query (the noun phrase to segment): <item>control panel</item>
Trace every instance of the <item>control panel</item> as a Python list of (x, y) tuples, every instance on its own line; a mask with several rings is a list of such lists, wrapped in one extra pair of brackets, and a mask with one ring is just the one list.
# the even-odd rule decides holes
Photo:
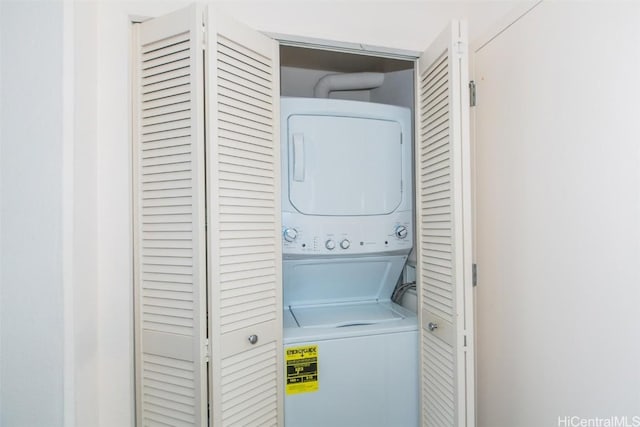
[(308, 216), (283, 214), (283, 255), (342, 255), (371, 254), (385, 252), (409, 251), (412, 247), (413, 239), (412, 221), (409, 213), (404, 212), (383, 220), (379, 217), (359, 217), (351, 219), (342, 217), (338, 218), (324, 217), (322, 221), (318, 221)]

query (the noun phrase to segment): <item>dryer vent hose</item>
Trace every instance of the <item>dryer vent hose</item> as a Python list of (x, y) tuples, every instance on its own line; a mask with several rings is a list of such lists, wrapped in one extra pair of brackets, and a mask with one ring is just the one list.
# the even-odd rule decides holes
[(335, 91), (364, 90), (376, 88), (382, 85), (384, 81), (384, 74), (375, 72), (361, 72), (359, 73), (335, 74), (327, 75), (321, 78), (316, 84), (314, 88), (314, 96), (317, 98), (328, 98), (330, 92)]

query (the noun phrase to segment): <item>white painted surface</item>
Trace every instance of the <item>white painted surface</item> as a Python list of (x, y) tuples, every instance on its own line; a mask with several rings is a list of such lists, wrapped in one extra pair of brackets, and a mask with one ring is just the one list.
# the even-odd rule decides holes
[(3, 255), (0, 259), (0, 323), (2, 327), (0, 335), (0, 426), (33, 426), (40, 425), (61, 426), (63, 422), (64, 360), (63, 275), (63, 149), (63, 2), (3, 2), (0, 24), (1, 52), (1, 128), (0, 181), (2, 185), (0, 197), (0, 251)]
[(215, 3), (230, 14), (250, 26), (266, 32), (286, 34), (408, 50), (421, 52), (435, 39), (447, 22), (456, 18), (465, 18), (469, 20), (472, 39), (488, 30), (491, 24), (509, 11), (518, 1), (371, 1), (341, 0), (319, 1), (315, 0), (299, 1), (290, 0), (280, 1), (257, 1), (221, 1)]
[[(2, 41), (6, 36), (0, 28), (0, 99), (3, 99), (4, 85), (3, 87), (2, 81), (4, 57), (2, 53), (4, 49)], [(2, 201), (3, 176), (0, 171), (0, 260), (2, 259), (3, 248), (2, 239), (3, 231), (2, 220), (3, 216)], [(0, 165), (2, 165), (3, 155), (2, 142), (4, 138), (4, 127), (2, 119), (2, 111), (4, 107), (3, 103), (0, 101)], [(0, 409), (2, 408), (3, 402), (3, 389), (2, 360), (0, 357)], [(2, 307), (2, 292), (3, 288), (2, 284), (4, 280), (3, 271), (3, 263), (0, 261), (0, 310)], [(0, 354), (2, 354), (3, 343), (2, 324), (2, 317), (0, 314)], [(3, 10), (2, 3), (0, 3), (0, 23), (3, 22)], [(3, 424), (1, 417), (0, 418), (0, 426), (4, 425)]]
[[(620, 413), (638, 408), (638, 356), (637, 274), (639, 233), (637, 123), (632, 107), (638, 98), (637, 10), (633, 4), (586, 5), (581, 3), (544, 5), (545, 15), (509, 29), (496, 43), (506, 43), (509, 50), (492, 43), (492, 57), (509, 66), (498, 70), (507, 98), (492, 97), (496, 114), (492, 129), (513, 134), (490, 135), (496, 146), (479, 154), (494, 163), (480, 179), (481, 191), (494, 183), (484, 203), (501, 209), (486, 210), (479, 204), (479, 217), (488, 219), (478, 239), (487, 242), (492, 257), (480, 258), (480, 282), (488, 292), (479, 294), (479, 308), (489, 307), (487, 318), (480, 316), (479, 383), (480, 425), (540, 425), (540, 419), (555, 426), (557, 412)], [(21, 417), (46, 417), (48, 426), (61, 422), (62, 395), (46, 393), (47, 387), (62, 387), (61, 181), (62, 13), (59, 7), (26, 2), (29, 14), (11, 12), (14, 4), (1, 3), (2, 80), (1, 223), (1, 311), (0, 412), (3, 425)], [(128, 426), (133, 422), (129, 136), (129, 16), (156, 16), (176, 9), (185, 3), (103, 2), (93, 5), (96, 25), (76, 21), (75, 156), (74, 316), (78, 399), (78, 425), (91, 425), (98, 416), (102, 426)], [(469, 12), (458, 12), (464, 3), (383, 3), (358, 16), (363, 2), (340, 3), (340, 17), (324, 5), (310, 8), (308, 3), (243, 2), (224, 6), (239, 19), (262, 30), (421, 50), (450, 17), (468, 15), (473, 35), (512, 7), (505, 2), (467, 4)], [(528, 119), (505, 129), (515, 113), (526, 109)], [(531, 84), (542, 77), (563, 84), (551, 86)], [(23, 21), (30, 29), (28, 37), (17, 39)], [(537, 144), (500, 145), (506, 139)], [(37, 412), (27, 405), (29, 401), (41, 402)], [(37, 62), (29, 47), (40, 46)], [(544, 114), (549, 104), (555, 106), (554, 114)], [(543, 207), (560, 206), (554, 215)], [(41, 63), (47, 63), (47, 75), (43, 78)], [(615, 82), (613, 90), (606, 90), (605, 82)], [(591, 93), (583, 89), (584, 82), (591, 83)], [(581, 126), (569, 126), (578, 119)]]
[(378, 103), (382, 103), (401, 106), (410, 108), (413, 114), (414, 108), (414, 69), (402, 70), (385, 73), (385, 80), (382, 86), (371, 91), (370, 101)]
[(445, 425), (474, 427), (475, 415), (474, 382), (474, 346), (471, 265), (472, 244), (471, 221), (470, 155), (468, 87), (469, 65), (467, 22), (453, 20), (441, 34), (419, 58), (416, 73), (417, 96), (415, 160), (416, 202), (416, 239), (417, 259), (416, 272), (421, 334), (422, 425), (427, 426)]
[[(99, 315), (98, 328), (100, 385), (99, 390), (100, 426), (130, 426), (133, 419), (132, 324), (131, 307), (131, 273), (129, 125), (129, 17), (134, 16), (155, 16), (175, 10), (186, 3), (145, 3), (105, 2), (100, 4), (98, 28), (100, 36), (96, 48), (98, 59), (98, 203), (99, 207), (98, 240)], [(441, 3), (379, 3), (367, 13), (367, 19), (360, 15), (362, 2), (340, 2), (339, 7), (343, 14), (328, 13), (327, 3), (315, 3), (315, 8), (304, 2), (245, 2), (229, 3), (223, 5), (229, 14), (244, 22), (261, 30), (419, 50), (425, 47), (450, 18), (461, 15), (473, 17), (472, 29), (480, 29), (510, 9), (510, 3), (492, 3), (483, 8), (480, 4), (460, 3), (446, 6)], [(389, 17), (399, 13), (410, 17), (421, 16), (419, 22), (412, 23), (396, 19), (389, 21)], [(319, 14), (327, 14), (324, 20)]]
[(156, 424), (190, 424), (198, 426), (207, 424), (207, 366), (204, 353), (207, 326), (206, 297), (207, 281), (206, 272), (205, 145), (203, 33), (201, 28), (203, 15), (200, 7), (194, 5), (171, 14), (135, 25), (132, 51), (136, 70), (133, 74), (133, 135), (134, 273), (136, 396), (136, 422), (138, 426)]
[(475, 77), (478, 83), (477, 132), (477, 259), (480, 271), (477, 291), (478, 395), (478, 426), (558, 426), (558, 416), (603, 417), (640, 415), (640, 312), (637, 307), (640, 296), (640, 125), (638, 118), (640, 59), (640, 5), (632, 3), (551, 2), (539, 6), (481, 50), (477, 55)]
[[(74, 336), (66, 338), (75, 350), (69, 355), (75, 374), (69, 389), (75, 393), (75, 402), (67, 404), (77, 425), (127, 426), (133, 423), (132, 336), (129, 109), (129, 41), (130, 19), (134, 16), (159, 16), (189, 2), (131, 2), (66, 3), (67, 19), (73, 16), (73, 52), (67, 52), (66, 62), (73, 58), (74, 76), (73, 105), (65, 104), (65, 115), (73, 111), (75, 123), (73, 129), (73, 154), (66, 150), (67, 162), (73, 158), (73, 187), (63, 200), (62, 179), (62, 86), (71, 79), (60, 74), (63, 59), (62, 30), (64, 19), (60, 6), (56, 13), (47, 13), (48, 4), (42, 2), (19, 5), (35, 12), (31, 17), (21, 14), (19, 19), (7, 11), (18, 3), (2, 2), (2, 145), (2, 254), (2, 305), (0, 349), (6, 349), (10, 338), (40, 349), (29, 353), (29, 347), (19, 346), (23, 353), (18, 366), (24, 366), (33, 357), (47, 355), (45, 364), (28, 371), (31, 378), (42, 368), (44, 374), (38, 382), (61, 381), (63, 364), (51, 350), (62, 344), (62, 337), (44, 333), (49, 329), (73, 331)], [(464, 15), (473, 17), (479, 31), (511, 7), (508, 3), (398, 3), (378, 4), (361, 19), (362, 2), (340, 2), (340, 20), (325, 3), (228, 2), (223, 6), (240, 20), (263, 30), (420, 50), (450, 17)], [(22, 382), (17, 389), (10, 382), (21, 370), (5, 370), (13, 353), (3, 351), (0, 374), (0, 405), (11, 403), (11, 411), (2, 411), (3, 420), (25, 410), (25, 400), (11, 401), (21, 389), (28, 393), (34, 384)], [(49, 247), (42, 243), (61, 237), (62, 217), (73, 218), (73, 230), (66, 229), (65, 239), (73, 239), (72, 262), (65, 264), (73, 295), (65, 297), (74, 308), (62, 308), (61, 239)], [(45, 400), (37, 412), (29, 411), (29, 416), (47, 415), (47, 425), (55, 424), (55, 418), (47, 412), (50, 408), (62, 409), (60, 392)], [(29, 286), (15, 287), (13, 280), (19, 275), (29, 279)], [(14, 137), (34, 141), (35, 145), (13, 145)], [(7, 328), (21, 319), (30, 320), (19, 329)], [(36, 59), (30, 47), (46, 44)], [(14, 85), (12, 78), (29, 85), (33, 92)], [(19, 236), (13, 225), (30, 224)], [(38, 245), (25, 246), (26, 238), (38, 239)], [(26, 37), (14, 39), (25, 27), (30, 29)], [(43, 80), (41, 63), (47, 64), (47, 77)], [(43, 197), (24, 197), (25, 193), (36, 195), (43, 191)], [(33, 328), (34, 322), (44, 319), (40, 328)], [(39, 112), (45, 120), (31, 120)], [(64, 315), (71, 324), (59, 324)], [(29, 399), (37, 399), (42, 387)], [(33, 258), (42, 263), (34, 269)], [(410, 21), (396, 19), (401, 14)], [(390, 16), (395, 25), (387, 25)], [(17, 63), (12, 55), (22, 58)]]
[(75, 163), (74, 133), (75, 129), (74, 102), (75, 77), (74, 48), (75, 25), (74, 24), (75, 10), (71, 2), (63, 2), (62, 21), (62, 42), (63, 46), (62, 63), (62, 206), (62, 255), (63, 331), (63, 425), (68, 426), (75, 426), (75, 385), (76, 375), (75, 364), (76, 342), (75, 338), (74, 273), (75, 250), (76, 244), (74, 232)]
[(97, 323), (98, 366), (98, 426), (134, 426), (133, 351), (132, 227), (131, 186), (130, 95), (130, 14), (135, 16), (139, 9), (129, 5), (100, 3), (98, 8), (97, 39), (95, 49), (97, 61), (97, 135), (96, 168), (98, 217), (97, 222), (97, 254), (98, 300)]
[(97, 269), (98, 257), (98, 231), (96, 226), (98, 218), (97, 191), (97, 113), (98, 89), (96, 84), (98, 76), (97, 58), (93, 50), (97, 40), (98, 5), (93, 2), (77, 2), (72, 6), (74, 10), (74, 26), (68, 25), (74, 29), (73, 52), (74, 129), (73, 236), (73, 298), (74, 362), (74, 424), (66, 424), (87, 427), (97, 426), (98, 420), (98, 275)]
[[(266, 425), (283, 427), (282, 274), (280, 163), (279, 46), (274, 40), (208, 7), (205, 18), (208, 25), (206, 45), (216, 47), (205, 53), (206, 87), (205, 101), (207, 106), (206, 140), (216, 142), (207, 148), (207, 185), (208, 299), (208, 328), (211, 347), (210, 355), (209, 384), (215, 384), (208, 393), (211, 425)], [(250, 73), (239, 72), (234, 64), (247, 64), (239, 67)], [(239, 119), (236, 107), (245, 111)]]

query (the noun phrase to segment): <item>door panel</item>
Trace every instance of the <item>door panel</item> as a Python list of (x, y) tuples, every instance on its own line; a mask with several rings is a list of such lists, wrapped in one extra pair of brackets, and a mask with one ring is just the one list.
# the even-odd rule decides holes
[(282, 287), (281, 283), (279, 101), (279, 71), (278, 46), (276, 42), (209, 8), (207, 15), (207, 49), (206, 53), (207, 99), (207, 152), (208, 238), (211, 364), (210, 379), (212, 424), (218, 426), (281, 425), (282, 394)]
[(207, 426), (207, 391), (205, 346), (206, 330), (206, 294), (204, 158), (204, 118), (201, 13), (195, 6), (135, 26), (133, 95), (134, 101), (133, 163), (134, 170), (134, 255), (136, 406), (137, 426), (167, 425), (182, 426)]
[(474, 426), (472, 311), (471, 267), (470, 172), (468, 117), (468, 71), (466, 25), (455, 21), (421, 57), (418, 64), (417, 85), (418, 93), (416, 153), (417, 259), (417, 273), (420, 296), (422, 379), (422, 426)]

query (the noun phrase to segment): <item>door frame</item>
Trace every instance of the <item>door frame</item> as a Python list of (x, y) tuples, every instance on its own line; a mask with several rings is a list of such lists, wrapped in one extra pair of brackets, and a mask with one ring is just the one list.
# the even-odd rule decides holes
[(415, 61), (420, 57), (420, 52), (396, 48), (392, 48), (339, 41), (277, 33), (263, 32), (266, 36), (270, 37), (278, 42), (280, 46), (287, 46), (321, 50), (359, 55), (375, 56), (376, 57), (411, 61)]
[[(288, 46), (344, 53), (355, 55), (371, 56), (381, 58), (395, 59), (414, 62), (414, 73), (418, 68), (418, 62), (422, 52), (392, 48), (354, 43), (297, 36), (286, 34), (263, 32), (263, 34), (275, 40), (279, 46)], [(133, 25), (137, 23), (144, 22), (149, 17), (134, 16), (130, 16), (129, 25)], [(417, 101), (416, 94), (418, 89), (414, 86), (414, 109)], [(469, 72), (473, 77), (473, 68), (471, 62)], [(471, 131), (471, 142), (472, 148), (474, 142), (473, 133)], [(135, 369), (133, 373), (132, 384), (135, 380)], [(532, 8), (529, 2), (527, 12)], [(540, 2), (535, 2), (534, 7)], [(494, 31), (494, 35), (500, 33)], [(471, 240), (475, 243), (475, 237)], [(415, 205), (414, 207), (414, 218), (415, 216)], [(476, 52), (474, 49), (469, 52)], [(524, 16), (521, 12), (519, 16)], [(415, 120), (413, 124), (415, 130)], [(476, 253), (472, 249), (472, 254)]]

